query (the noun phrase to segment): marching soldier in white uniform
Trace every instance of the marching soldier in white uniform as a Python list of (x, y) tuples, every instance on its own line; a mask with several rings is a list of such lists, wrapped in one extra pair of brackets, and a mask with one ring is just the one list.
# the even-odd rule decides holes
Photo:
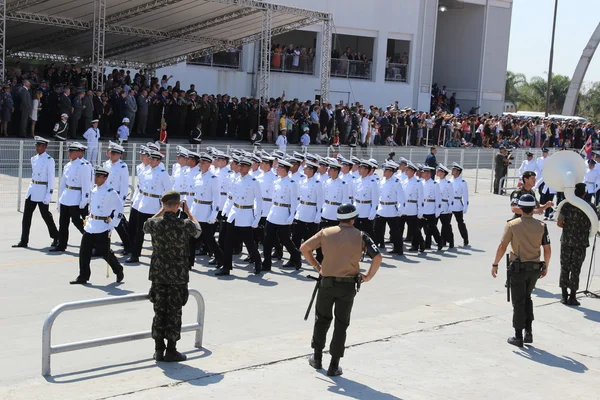
[(316, 178), (322, 182), (327, 180), (326, 179), (327, 173), (329, 165), (329, 161), (324, 158), (319, 157), (317, 162), (318, 162), (319, 167), (316, 173)]
[(586, 185), (586, 192), (585, 199), (588, 203), (592, 204), (592, 198), (595, 194), (598, 189), (598, 185), (600, 181), (600, 169), (596, 167), (596, 163), (592, 158), (588, 162), (588, 168), (585, 173), (583, 181)]
[[(149, 155), (151, 150), (146, 145), (140, 145), (140, 163), (136, 167), (136, 180), (137, 178), (136, 188), (132, 197), (131, 208), (129, 217), (128, 234), (131, 242), (136, 235), (137, 229), (137, 219), (140, 211), (138, 211), (142, 196), (139, 189), (139, 183), (140, 177), (147, 169), (152, 168), (149, 166), (150, 162)], [(131, 252), (124, 252), (122, 254), (128, 254)]]
[(59, 234), (51, 213), (49, 210), (49, 205), (51, 201), (55, 183), (55, 162), (53, 158), (45, 152), (50, 141), (40, 136), (35, 136), (35, 141), (36, 155), (31, 157), (32, 175), (32, 179), (27, 190), (22, 222), (22, 232), (20, 242), (11, 247), (26, 247), (28, 246), (31, 223), (33, 213), (36, 207), (39, 207), (40, 213), (48, 229), (49, 234), (53, 241), (51, 246), (57, 246), (58, 242)]
[(59, 240), (56, 246), (50, 249), (51, 252), (60, 252), (65, 251), (68, 243), (69, 233), (69, 226), (70, 220), (83, 235), (83, 224), (82, 215), (87, 208), (90, 195), (90, 177), (89, 164), (81, 159), (85, 147), (79, 143), (75, 142), (70, 144), (68, 149), (70, 162), (65, 165), (59, 186), (59, 190), (58, 207), (60, 215), (59, 220)]
[(464, 246), (468, 246), (469, 244), (468, 230), (464, 221), (464, 216), (467, 212), (469, 203), (469, 195), (467, 182), (461, 176), (463, 170), (462, 166), (457, 163), (453, 163), (451, 173), (453, 177), (452, 181), (454, 193), (453, 203), (451, 206), (451, 210), (456, 220), (460, 234), (464, 242)]
[[(324, 182), (321, 181), (323, 185), (323, 196), (324, 202), (321, 214), (321, 222), (319, 228), (321, 230), (332, 226), (336, 226), (340, 223), (337, 219), (337, 210), (340, 205), (349, 203), (349, 190), (348, 185), (339, 177), (341, 166), (337, 161), (329, 163), (328, 176), (330, 177)], [(321, 251), (317, 248), (317, 259), (320, 263), (323, 258)], [(314, 176), (318, 176), (316, 172)]]
[(123, 268), (110, 248), (110, 232), (119, 222), (119, 216), (123, 216), (123, 205), (120, 197), (113, 188), (109, 188), (106, 183), (109, 172), (106, 168), (100, 167), (95, 168), (95, 182), (96, 186), (91, 192), (90, 214), (87, 216), (79, 252), (79, 276), (70, 284), (86, 284), (89, 280), (91, 275), (90, 264), (93, 248), (97, 254), (104, 258), (111, 267), (116, 276), (116, 282), (120, 282), (124, 279)]
[(83, 137), (87, 140), (87, 144), (88, 158), (92, 165), (96, 165), (98, 162), (98, 145), (100, 134), (98, 127), (99, 119), (91, 120), (91, 126), (84, 132)]
[[(272, 173), (272, 166), (274, 158), (267, 154), (262, 156), (260, 167), (262, 173), (257, 176), (256, 178), (260, 186), (262, 198), (262, 214), (258, 226), (254, 231), (254, 238), (256, 243), (264, 243), (266, 219), (271, 209), (273, 200), (273, 186), (277, 176)], [(281, 244), (277, 240), (274, 244), (278, 257), (282, 251)], [(245, 262), (250, 262), (252, 261), (250, 256), (248, 256)]]
[(519, 169), (519, 173), (521, 177), (525, 171), (534, 171), (539, 178), (541, 172), (536, 161), (536, 160), (533, 159), (533, 153), (528, 151), (526, 153), (526, 160), (523, 161), (522, 164)]
[(383, 164), (383, 170), (384, 179), (381, 179), (379, 193), (380, 197), (374, 226), (375, 242), (380, 248), (385, 248), (385, 240), (384, 240), (386, 224), (389, 226), (390, 236), (393, 248), (389, 253), (396, 253), (403, 256), (403, 240), (398, 228), (399, 219), (403, 212), (405, 200), (404, 192), (399, 178), (394, 175), (399, 165), (392, 161), (389, 161)]
[[(217, 268), (221, 268), (223, 261), (223, 254), (215, 239), (216, 225), (220, 201), (220, 187), (218, 177), (210, 171), (210, 166), (214, 160), (212, 156), (203, 152), (200, 156), (200, 173), (195, 176), (193, 191), (194, 195), (191, 210), (192, 215), (197, 219), (200, 224), (203, 243), (207, 246), (209, 252), (213, 254), (216, 262)], [(193, 266), (193, 253), (196, 247), (191, 245), (191, 266)]]
[[(115, 190), (124, 205), (129, 189), (129, 173), (127, 163), (121, 160), (124, 149), (122, 146), (110, 141), (107, 153), (109, 160), (105, 161), (103, 166), (109, 173), (106, 182), (107, 188), (111, 188)], [(128, 233), (128, 223), (124, 216), (119, 218), (119, 222), (116, 227), (117, 232), (123, 245), (123, 253), (129, 253), (131, 248), (131, 239)]]
[(173, 183), (173, 190), (180, 192), (180, 199), (185, 201), (187, 194), (182, 194), (182, 192), (186, 192), (187, 188), (185, 188), (186, 183), (187, 173), (189, 171), (187, 153), (188, 155), (188, 150), (181, 146), (177, 146), (176, 161), (172, 167), (171, 179)]
[(439, 217), (441, 224), (441, 236), (444, 243), (448, 245), (449, 248), (454, 248), (454, 238), (451, 221), (452, 219), (452, 208), (454, 200), (454, 194), (453, 183), (447, 180), (446, 177), (450, 171), (447, 167), (440, 163), (437, 167), (437, 176), (439, 179), (438, 184), (440, 189), (441, 199), (441, 212)]
[[(187, 158), (187, 164), (185, 168), (185, 174), (184, 176), (185, 180), (183, 185), (182, 190), (181, 200), (188, 202), (188, 206), (192, 203), (195, 196), (194, 190), (196, 177), (200, 174), (200, 168), (199, 164), (200, 160), (200, 156), (198, 153), (191, 151), (187, 151), (186, 160)], [(219, 205), (220, 207), (221, 196), (219, 196)]]
[[(411, 240), (411, 246), (410, 251), (424, 251), (424, 245), (420, 227), (420, 218), (422, 218), (422, 209), (424, 204), (423, 189), (423, 185), (415, 175), (417, 168), (413, 163), (409, 161), (405, 171), (407, 178), (403, 185), (405, 200), (404, 214), (408, 228), (408, 236)], [(403, 229), (400, 229), (400, 236), (403, 232)]]
[(354, 163), (350, 160), (343, 158), (339, 161), (341, 165), (341, 179), (348, 185), (349, 193), (349, 198), (350, 202), (354, 202), (354, 183), (356, 176), (351, 173)]
[(373, 237), (373, 225), (377, 210), (379, 199), (379, 180), (370, 174), (376, 167), (371, 160), (362, 160), (359, 168), (360, 178), (356, 179), (354, 183), (354, 204), (359, 214), (355, 222), (355, 227), (369, 235), (369, 237)]
[(153, 150), (149, 155), (151, 168), (146, 170), (140, 177), (139, 184), (139, 189), (142, 196), (139, 205), (137, 222), (136, 235), (132, 240), (131, 256), (124, 263), (138, 263), (141, 253), (145, 235), (143, 229), (144, 223), (161, 209), (162, 205), (160, 200), (163, 194), (171, 189), (171, 182), (162, 162), (163, 155), (158, 151)]
[(291, 167), (290, 163), (284, 160), (280, 160), (278, 164), (278, 178), (273, 185), (273, 202), (267, 220), (265, 227), (264, 248), (264, 258), (262, 266), (262, 271), (270, 271), (272, 266), (271, 259), (271, 253), (276, 236), (279, 238), (280, 242), (286, 249), (290, 255), (290, 261), (283, 267), (294, 267), (298, 271), (301, 267), (301, 255), (298, 249), (291, 240), (291, 227), (299, 203), (298, 198), (298, 184), (288, 176)]
[(423, 199), (421, 214), (420, 216), (425, 236), (425, 248), (430, 250), (432, 242), (432, 235), (438, 246), (438, 250), (442, 249), (444, 244), (438, 229), (437, 224), (441, 211), (441, 194), (439, 185), (432, 178), (434, 168), (427, 166), (422, 166), (421, 171), (422, 171)]
[(292, 240), (298, 250), (302, 242), (315, 235), (319, 230), (319, 224), (321, 221), (321, 212), (324, 200), (323, 195), (323, 185), (320, 181), (316, 179), (315, 174), (319, 165), (311, 161), (306, 161), (304, 170), (305, 178), (300, 182), (298, 191), (299, 203), (292, 229)]
[(240, 174), (236, 177), (229, 191), (232, 197), (230, 204), (223, 212), (227, 212), (227, 227), (220, 234), (225, 233), (223, 268), (215, 275), (220, 276), (229, 275), (232, 268), (232, 257), (236, 238), (240, 238), (245, 244), (251, 258), (255, 264), (254, 274), (260, 274), (262, 268), (262, 264), (260, 256), (253, 238), (253, 228), (257, 227), (262, 214), (262, 198), (260, 186), (257, 180), (248, 174), (251, 164), (250, 159), (240, 159), (239, 164)]
[(306, 177), (300, 168), (300, 167), (303, 160), (304, 159), (294, 156), (287, 159), (291, 166), (289, 173), (291, 179), (298, 185), (299, 185), (302, 180)]

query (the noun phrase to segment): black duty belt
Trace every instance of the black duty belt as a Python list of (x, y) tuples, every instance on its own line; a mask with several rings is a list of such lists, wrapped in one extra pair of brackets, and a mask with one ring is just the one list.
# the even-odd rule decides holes
[(398, 203), (394, 202), (380, 202), (381, 205), (395, 205)]
[(418, 201), (416, 200), (406, 200), (407, 203), (418, 203)]
[(234, 206), (239, 209), (252, 209), (255, 207), (252, 205), (239, 205), (235, 203), (234, 202)]
[(75, 187), (67, 185), (66, 184), (66, 188), (72, 190), (77, 190), (81, 191), (83, 189), (80, 187)]
[(356, 278), (354, 277), (324, 277), (321, 279), (326, 280), (330, 280), (335, 282), (354, 283), (356, 282)]
[(104, 217), (92, 215), (90, 213), (89, 218), (96, 220), (101, 220), (108, 223), (108, 221), (109, 217)]
[(445, 202), (449, 202), (449, 200), (447, 199), (443, 199), (440, 201)]
[(220, 195), (225, 196), (227, 195), (227, 192), (220, 192)]
[(454, 197), (454, 199), (461, 200), (462, 200), (462, 197)]
[(428, 202), (435, 202), (435, 199), (426, 199), (423, 201)]
[(300, 203), (303, 205), (313, 206), (317, 206), (317, 203), (313, 202), (301, 201)]
[(207, 205), (211, 205), (214, 203), (211, 201), (205, 201), (194, 199), (194, 202), (198, 204)]
[(191, 193), (189, 192), (179, 192), (180, 195), (191, 195)]
[(145, 196), (149, 197), (156, 198), (160, 199), (162, 196), (155, 194), (148, 193), (140, 190), (140, 193)]
[(336, 202), (332, 202), (328, 200), (323, 201), (327, 204), (337, 206), (339, 206), (343, 203)]
[(276, 202), (273, 202), (273, 205), (287, 208), (289, 208), (292, 206), (289, 204), (280, 203)]
[(268, 202), (272, 202), (272, 198), (264, 198), (263, 196), (262, 200)]
[(47, 185), (48, 183), (49, 182), (45, 182), (32, 180), (33, 185), (34, 184), (41, 185)]
[(373, 202), (370, 200), (356, 200), (357, 203), (362, 204), (370, 204)]

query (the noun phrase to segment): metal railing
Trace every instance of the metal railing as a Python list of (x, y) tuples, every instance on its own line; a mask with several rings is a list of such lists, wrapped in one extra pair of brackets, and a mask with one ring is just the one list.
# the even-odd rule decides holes
[(386, 68), (385, 81), (396, 82), (407, 82), (408, 66), (407, 64), (393, 63), (387, 63)]
[(505, 176), (499, 179), (498, 188), (498, 194), (502, 195), (504, 191), (505, 192), (515, 190), (518, 188), (516, 184), (512, 187), (506, 187), (505, 189), (504, 185), (505, 181), (509, 180), (518, 181), (520, 178), (520, 176)]
[(331, 58), (331, 77), (338, 77), (358, 79), (372, 80), (372, 61), (353, 60), (338, 58)]
[[(105, 298), (95, 299), (64, 303), (54, 307), (44, 322), (42, 336), (42, 376), (51, 376), (51, 358), (52, 354), (62, 353), (72, 351), (143, 339), (151, 338), (151, 331), (145, 331), (102, 338), (81, 341), (53, 346), (51, 342), (52, 327), (57, 317), (62, 313), (66, 311), (132, 302), (141, 301), (148, 301), (148, 293), (139, 293)], [(189, 295), (197, 301), (197, 309), (196, 322), (191, 324), (182, 325), (181, 332), (196, 331), (194, 348), (202, 348), (205, 311), (205, 305), (204, 300), (200, 292), (194, 289), (189, 289)]]
[(223, 68), (239, 70), (241, 69), (241, 56), (242, 52), (238, 50), (234, 51), (225, 51), (207, 55), (203, 57), (190, 60), (185, 63), (191, 65), (209, 66), (210, 67)]
[(271, 55), (271, 71), (274, 72), (291, 73), (298, 74), (313, 75), (315, 70), (314, 66), (315, 64), (315, 59), (313, 55), (301, 54), (292, 54), (273, 52)]

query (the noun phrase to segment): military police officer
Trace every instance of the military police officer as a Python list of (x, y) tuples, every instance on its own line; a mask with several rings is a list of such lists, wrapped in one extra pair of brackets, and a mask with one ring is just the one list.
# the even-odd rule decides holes
[[(509, 244), (511, 245), (510, 258), (510, 290), (513, 308), (513, 326), (516, 334), (508, 339), (508, 343), (522, 348), (524, 343), (533, 343), (532, 324), (534, 317), (531, 295), (538, 279), (546, 276), (551, 255), (551, 247), (547, 227), (544, 223), (533, 218), (533, 213), (537, 206), (537, 200), (530, 194), (523, 194), (518, 200), (517, 206), (521, 212), (521, 218), (516, 218), (508, 221), (496, 253), (491, 272), (492, 276), (496, 278), (498, 271), (498, 264), (502, 259)], [(544, 262), (540, 262), (540, 245), (544, 251)]]
[[(322, 353), (326, 343), (327, 332), (333, 319), (333, 310), (335, 306), (335, 320), (334, 331), (329, 350), (331, 355), (331, 361), (327, 372), (327, 376), (337, 376), (342, 374), (342, 370), (339, 365), (340, 358), (344, 356), (346, 332), (350, 322), (350, 317), (354, 299), (357, 291), (356, 284), (362, 282), (368, 282), (374, 277), (382, 261), (382, 257), (377, 247), (368, 235), (354, 227), (354, 223), (359, 213), (352, 204), (344, 204), (338, 207), (337, 214), (340, 225), (323, 229), (304, 243), (301, 247), (302, 253), (308, 262), (318, 271), (320, 276), (319, 289), (315, 310), (315, 321), (311, 345), (314, 350), (314, 354), (309, 360), (309, 364), (316, 369), (322, 369)], [(366, 275), (360, 273), (359, 263), (364, 250), (372, 259), (371, 265)], [(313, 257), (313, 251), (318, 248), (322, 249), (324, 260), (320, 263)]]

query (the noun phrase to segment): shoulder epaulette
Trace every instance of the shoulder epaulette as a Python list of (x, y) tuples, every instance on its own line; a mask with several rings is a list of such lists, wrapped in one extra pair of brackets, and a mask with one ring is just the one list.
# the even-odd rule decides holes
[(113, 191), (113, 188), (109, 188), (108, 191), (109, 192)]
[(48, 159), (52, 159), (52, 157), (48, 155), (47, 157)]

